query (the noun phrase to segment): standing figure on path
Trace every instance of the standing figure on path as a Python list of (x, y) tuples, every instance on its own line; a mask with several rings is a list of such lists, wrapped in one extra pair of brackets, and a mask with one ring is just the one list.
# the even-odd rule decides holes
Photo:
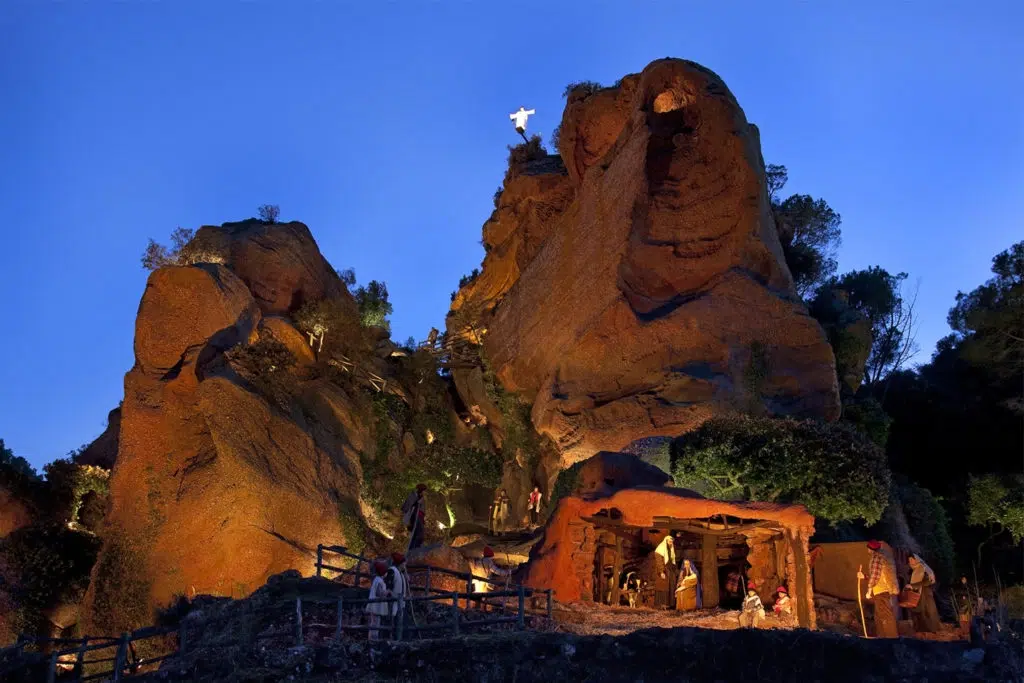
[(747, 585), (747, 597), (744, 599), (739, 617), (739, 624), (741, 628), (745, 628), (749, 627), (758, 628), (765, 617), (765, 613), (762, 601), (756, 591), (756, 584), (751, 580)]
[(911, 570), (910, 586), (920, 593), (920, 598), (916, 607), (911, 609), (911, 616), (916, 632), (938, 633), (942, 628), (935, 601), (933, 587), (936, 582), (934, 571), (927, 565), (919, 555), (911, 554), (908, 559), (908, 563)]
[(403, 522), (406, 528), (410, 532), (409, 549), (420, 547), (423, 543), (425, 523), (425, 498), (426, 484), (420, 483), (413, 492), (411, 492), (403, 504), (401, 510), (403, 514)]
[(702, 607), (701, 590), (698, 573), (689, 559), (684, 559), (682, 568), (680, 572), (676, 588), (676, 609), (680, 611), (691, 611)]
[[(864, 597), (873, 602), (874, 612), (875, 638), (898, 638), (898, 631), (891, 598), (898, 593), (898, 585), (894, 562), (885, 552), (880, 542), (876, 540), (870, 540), (867, 545), (871, 553), (871, 559), (867, 581), (867, 591)], [(858, 571), (858, 579), (865, 578), (862, 572)]]
[(494, 500), (493, 507), (493, 525), (495, 533), (502, 533), (508, 530), (509, 508), (510, 500), (506, 491), (503, 487), (497, 494)]
[[(368, 640), (373, 641), (379, 640), (379, 632), (376, 628), (380, 626), (381, 616), (389, 614), (389, 605), (385, 602), (371, 602), (366, 605), (365, 610), (368, 615), (368, 621), (370, 628), (368, 632)], [(371, 585), (368, 596), (369, 600), (383, 600), (389, 596), (384, 577), (388, 568), (384, 560), (376, 560), (373, 566), (376, 574)]]
[(391, 613), (392, 617), (397, 617), (405, 608), (405, 599), (408, 595), (408, 578), (405, 572), (405, 558), (403, 554), (395, 551), (391, 556), (392, 564), (385, 579), (385, 583), (388, 588), (391, 597), (399, 598), (397, 602), (391, 604)]
[(524, 141), (529, 142), (525, 135), (525, 131), (528, 117), (536, 113), (534, 109), (527, 110), (521, 106), (518, 111), (510, 114), (510, 119), (514, 121), (516, 131), (523, 137)]
[(530, 522), (532, 526), (538, 526), (539, 524), (541, 501), (542, 503), (542, 494), (539, 489), (539, 487), (535, 485), (532, 492), (530, 493), (528, 503), (528, 509), (530, 517)]

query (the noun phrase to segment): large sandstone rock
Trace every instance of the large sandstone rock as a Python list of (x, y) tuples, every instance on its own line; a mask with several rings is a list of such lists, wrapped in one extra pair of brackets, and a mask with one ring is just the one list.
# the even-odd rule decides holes
[[(342, 387), (317, 373), (301, 372), (313, 359), (301, 336), (287, 320), (262, 316), (261, 311), (284, 312), (308, 296), (330, 295), (334, 288), (314, 266), (323, 262), (304, 225), (271, 226), (243, 224), (228, 231), (236, 256), (226, 263), (161, 268), (150, 275), (136, 321), (135, 366), (126, 376), (116, 463), (110, 482), (111, 500), (103, 531), (104, 546), (94, 569), (86, 607), (89, 632), (118, 632), (151, 623), (151, 608), (168, 603), (175, 594), (244, 594), (260, 586), (268, 576), (289, 569), (312, 573), (317, 543), (344, 543), (357, 530), (361, 471), (358, 451), (372, 446), (372, 413), (362, 390)], [(229, 349), (269, 336), (282, 342), (299, 360), (293, 370), (276, 370), (272, 393), (247, 373), (239, 374)]]
[(758, 134), (719, 77), (692, 62), (666, 59), (654, 62), (640, 74), (624, 78), (621, 85), (568, 103), (561, 126), (562, 166), (557, 159), (533, 161), (511, 172), (496, 210), (483, 229), (488, 250), (481, 275), (457, 294), (448, 321), (449, 333), (482, 329), (485, 358), (506, 389), (519, 393), (533, 404), (533, 424), (557, 443), (566, 465), (603, 450), (617, 451), (638, 438), (683, 433), (718, 412), (735, 408), (836, 419), (839, 405), (834, 359), (823, 333), (796, 296), (770, 212)]
[(12, 532), (29, 524), (33, 521), (33, 513), (29, 506), (17, 495), (3, 486), (0, 486), (0, 539)]
[(341, 300), (354, 309), (354, 301), (335, 271), (321, 254), (307, 226), (299, 222), (272, 224), (253, 219), (219, 226), (205, 226), (196, 232), (195, 242), (205, 245), (229, 266), (247, 286), (262, 311), (270, 316), (292, 313), (307, 302), (328, 298)]

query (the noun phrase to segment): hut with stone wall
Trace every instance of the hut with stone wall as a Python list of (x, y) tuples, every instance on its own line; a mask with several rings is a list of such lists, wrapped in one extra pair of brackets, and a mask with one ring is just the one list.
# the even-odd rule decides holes
[[(534, 546), (525, 573), (525, 584), (540, 589), (553, 589), (557, 600), (565, 602), (583, 601), (622, 605), (623, 578), (631, 571), (656, 581), (659, 569), (655, 552), (669, 534), (673, 537), (678, 561), (690, 558), (700, 574), (704, 608), (718, 607), (722, 583), (730, 570), (738, 570), (755, 583), (765, 605), (771, 604), (777, 586), (785, 584), (795, 602), (797, 622), (802, 627), (815, 629), (816, 623), (807, 543), (814, 530), (814, 518), (803, 506), (753, 502), (714, 501), (689, 490), (660, 485), (632, 485), (633, 476), (621, 476), (621, 463), (603, 454), (594, 457), (618, 464), (619, 477), (598, 477), (591, 473), (601, 470), (600, 463), (586, 463), (583, 471), (591, 472), (573, 494), (559, 500), (545, 527), (542, 539)], [(650, 591), (646, 592), (642, 604), (650, 604)]]

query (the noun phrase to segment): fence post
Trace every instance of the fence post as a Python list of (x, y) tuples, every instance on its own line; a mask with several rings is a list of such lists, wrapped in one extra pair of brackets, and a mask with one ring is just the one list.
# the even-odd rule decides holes
[(296, 601), (296, 639), (298, 647), (303, 645), (302, 615), (302, 600), (301, 596), (297, 596)]
[(404, 626), (405, 622), (405, 606), (400, 599), (396, 599), (396, 606), (398, 610), (398, 616), (399, 618), (397, 632), (397, 640), (400, 641), (403, 639)]
[(552, 591), (553, 590), (549, 589), (545, 592), (547, 593), (546, 599), (547, 605), (546, 604), (547, 616), (549, 621), (552, 617), (552, 606), (553, 600)]
[(473, 591), (473, 580), (471, 575), (467, 580), (467, 585), (466, 608), (467, 610), (471, 609), (471, 604), (470, 602)]
[(354, 587), (361, 587), (361, 571), (362, 561), (358, 559), (356, 566), (356, 571), (354, 581)]
[(75, 667), (79, 677), (81, 676), (87, 644), (89, 639), (88, 636), (84, 637), (77, 653)]
[(340, 642), (342, 634), (343, 614), (343, 598), (339, 596), (337, 603), (337, 622), (335, 634), (335, 640)]
[(452, 592), (452, 616), (454, 628), (454, 635), (459, 635), (460, 627), (459, 623), (458, 600), (458, 596), (457, 592)]
[(123, 633), (119, 640), (117, 652), (115, 658), (113, 674), (113, 679), (114, 683), (119, 683), (122, 678), (122, 672), (124, 668), (127, 654), (127, 648), (130, 637), (130, 633)]
[(525, 590), (523, 585), (519, 585), (518, 590), (518, 626), (519, 630), (524, 630), (525, 626), (524, 618), (525, 606)]
[(58, 654), (58, 650), (55, 649), (51, 654), (48, 667), (47, 676), (47, 683), (55, 683)]
[(318, 543), (317, 550), (316, 573), (316, 577), (321, 577), (322, 573), (323, 557), (323, 545)]
[(426, 581), (425, 592), (428, 597), (431, 593), (431, 566), (427, 564), (426, 575)]

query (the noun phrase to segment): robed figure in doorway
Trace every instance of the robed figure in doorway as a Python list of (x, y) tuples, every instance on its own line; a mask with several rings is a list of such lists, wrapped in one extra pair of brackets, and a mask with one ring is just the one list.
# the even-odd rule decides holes
[(702, 605), (702, 595), (699, 574), (689, 559), (684, 559), (675, 591), (676, 609), (680, 611), (689, 611), (700, 609)]
[(655, 550), (655, 606), (672, 609), (673, 605), (672, 592), (677, 580), (678, 568), (677, 550), (673, 538), (667, 534)]

